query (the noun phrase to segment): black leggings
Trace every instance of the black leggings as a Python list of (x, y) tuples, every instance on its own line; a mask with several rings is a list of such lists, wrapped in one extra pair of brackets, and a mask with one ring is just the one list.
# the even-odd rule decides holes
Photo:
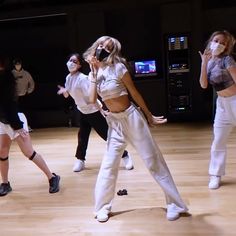
[[(90, 114), (84, 114), (78, 110), (79, 114), (79, 119), (78, 123), (79, 123), (78, 139), (78, 143), (75, 156), (76, 158), (84, 161), (85, 160), (86, 152), (88, 144), (90, 133), (92, 128), (94, 128), (94, 129), (101, 138), (106, 141), (107, 139), (108, 126), (106, 120), (103, 116), (100, 111), (95, 112)], [(122, 156), (123, 157), (127, 156), (128, 152), (125, 150)]]

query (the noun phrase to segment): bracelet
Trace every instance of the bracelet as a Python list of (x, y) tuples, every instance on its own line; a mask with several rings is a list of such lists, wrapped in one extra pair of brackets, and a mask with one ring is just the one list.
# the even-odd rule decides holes
[(91, 83), (95, 83), (96, 85), (97, 81), (90, 80)]

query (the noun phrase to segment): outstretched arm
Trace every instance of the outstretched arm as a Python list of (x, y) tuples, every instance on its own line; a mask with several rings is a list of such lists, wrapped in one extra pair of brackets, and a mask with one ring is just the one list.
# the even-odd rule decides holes
[(152, 115), (152, 114), (149, 110), (143, 98), (136, 88), (129, 73), (127, 72), (126, 72), (123, 77), (122, 80), (128, 90), (130, 94), (133, 99), (143, 112), (144, 113), (149, 124), (150, 126), (155, 125), (165, 123), (167, 122), (167, 118), (166, 120), (163, 116), (157, 117)]

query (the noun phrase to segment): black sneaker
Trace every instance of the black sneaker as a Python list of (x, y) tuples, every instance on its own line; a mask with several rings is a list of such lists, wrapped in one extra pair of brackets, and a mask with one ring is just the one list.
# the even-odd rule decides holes
[(54, 175), (49, 181), (49, 193), (54, 193), (58, 192), (60, 188), (59, 185), (60, 180), (60, 176), (55, 174), (56, 173), (51, 173)]
[(28, 125), (28, 130), (29, 132), (33, 132), (33, 129), (29, 126)]
[(0, 186), (0, 196), (4, 196), (8, 194), (8, 193), (12, 191), (12, 189), (9, 182), (7, 183), (2, 183)]

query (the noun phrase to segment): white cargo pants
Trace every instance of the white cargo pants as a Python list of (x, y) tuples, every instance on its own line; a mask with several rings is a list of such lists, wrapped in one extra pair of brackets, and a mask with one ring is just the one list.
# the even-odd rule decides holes
[(151, 174), (163, 190), (165, 194), (167, 204), (174, 203), (187, 211), (187, 208), (180, 196), (170, 173), (165, 161), (151, 133), (146, 120), (140, 111), (132, 104), (126, 111), (119, 113), (108, 113), (107, 120), (109, 126), (107, 144), (107, 149), (102, 162), (95, 188), (95, 216), (98, 212), (102, 211), (107, 214), (111, 211), (112, 203), (115, 194), (116, 180), (117, 180), (120, 158), (129, 141), (140, 155)]
[(234, 126), (236, 126), (236, 94), (235, 96), (227, 97), (222, 97), (218, 96), (217, 101), (215, 118), (214, 123), (214, 137), (213, 142), (211, 148), (211, 157), (209, 167), (209, 175), (214, 175), (221, 176), (225, 174), (225, 169), (227, 149), (226, 147), (227, 143), (227, 140)]

